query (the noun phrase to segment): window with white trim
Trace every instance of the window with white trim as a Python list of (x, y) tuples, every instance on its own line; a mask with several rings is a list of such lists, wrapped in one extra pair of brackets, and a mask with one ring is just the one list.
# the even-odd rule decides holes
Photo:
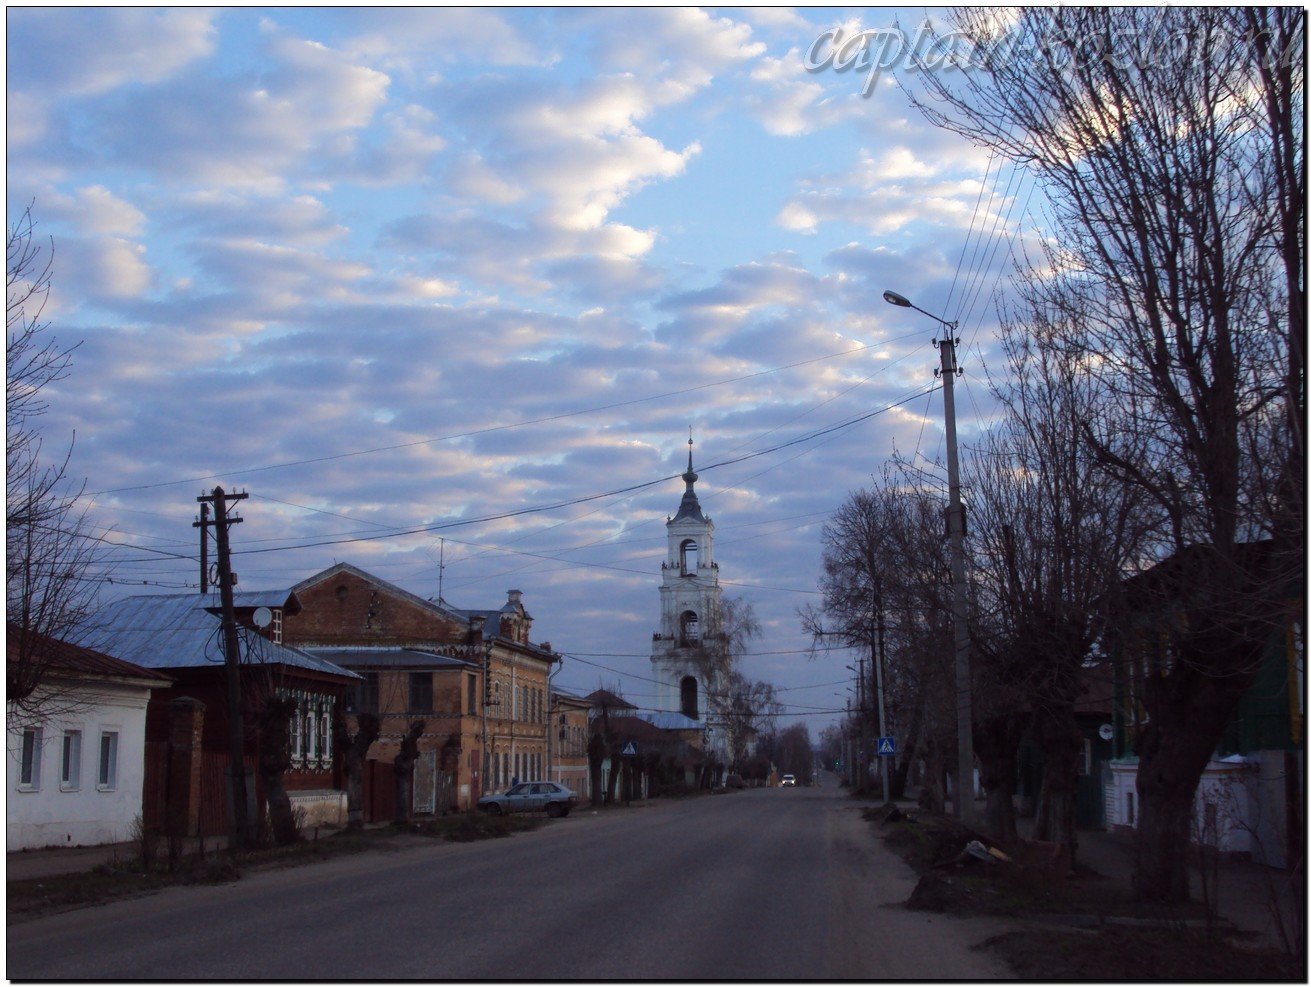
[(107, 791), (115, 790), (117, 786), (118, 748), (119, 735), (118, 731), (107, 730), (101, 732), (97, 785), (100, 790)]
[(82, 730), (65, 730), (62, 739), (60, 788), (66, 791), (74, 791), (80, 788), (80, 774), (82, 751)]
[(21, 790), (37, 791), (40, 787), (40, 772), (42, 740), (42, 730), (38, 727), (24, 728), (22, 734), (20, 760), (19, 786)]

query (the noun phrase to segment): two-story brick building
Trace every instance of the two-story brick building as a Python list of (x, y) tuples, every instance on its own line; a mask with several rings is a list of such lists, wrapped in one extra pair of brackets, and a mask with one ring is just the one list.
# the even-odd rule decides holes
[(561, 689), (553, 689), (551, 695), (551, 711), (550, 715), (551, 771), (550, 779), (570, 788), (586, 800), (591, 795), (588, 754), (590, 703), (584, 698)]
[(302, 610), (287, 620), (283, 632), (288, 642), (360, 674), (363, 678), (350, 712), (375, 711), (382, 717), (382, 733), (368, 756), (378, 762), (392, 763), (411, 721), (424, 720), (415, 779), (415, 811), (470, 808), (482, 793), (503, 790), (515, 779), (548, 777), (549, 672), (557, 659), (548, 645), (530, 641), (531, 619), (517, 590), (508, 591), (506, 603), (497, 610), (462, 610), (441, 601), (427, 600), (349, 564), (341, 563), (305, 579), (294, 588)]

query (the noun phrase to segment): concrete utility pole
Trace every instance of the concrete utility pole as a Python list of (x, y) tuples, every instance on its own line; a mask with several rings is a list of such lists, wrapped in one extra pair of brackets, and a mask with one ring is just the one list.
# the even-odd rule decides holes
[(229, 789), (232, 806), (232, 847), (239, 848), (246, 847), (250, 834), (247, 806), (247, 792), (244, 762), (244, 736), (240, 673), (240, 648), (234, 612), (233, 588), (235, 577), (231, 570), (228, 525), (242, 522), (241, 518), (227, 516), (227, 500), (247, 499), (248, 493), (226, 494), (221, 486), (216, 486), (211, 495), (198, 497), (198, 502), (213, 504), (214, 516), (213, 523), (217, 542), (219, 584), (222, 612), (221, 620), (229, 718)]
[(943, 382), (949, 490), (947, 517), (953, 590), (952, 612), (954, 625), (956, 701), (958, 744), (957, 791), (954, 803), (958, 819), (965, 825), (974, 826), (974, 763), (972, 729), (972, 692), (970, 672), (970, 643), (967, 620), (967, 591), (964, 566), (964, 511), (961, 503), (954, 398), (954, 379), (960, 372), (956, 360), (956, 325), (920, 308), (896, 292), (886, 291), (882, 295), (889, 304), (911, 308), (934, 319), (948, 330), (944, 339), (934, 341), (939, 350), (941, 366), (935, 373)]
[(967, 620), (967, 590), (964, 567), (964, 512), (961, 504), (953, 384), (959, 369), (956, 362), (956, 340), (952, 323), (949, 335), (939, 342), (943, 386), (949, 485), (948, 530), (951, 547), (950, 557), (953, 586), (953, 615), (955, 646), (955, 672), (957, 695), (957, 726), (958, 732), (957, 817), (967, 826), (974, 826), (974, 806), (972, 716), (972, 693), (970, 673), (970, 643)]

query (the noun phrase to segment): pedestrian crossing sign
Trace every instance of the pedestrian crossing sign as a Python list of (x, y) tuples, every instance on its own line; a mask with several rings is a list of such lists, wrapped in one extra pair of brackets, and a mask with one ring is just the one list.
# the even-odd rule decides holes
[(622, 749), (622, 756), (632, 757), (637, 755), (637, 744), (633, 741), (628, 741)]
[(878, 746), (877, 751), (879, 756), (890, 756), (895, 754), (895, 739), (890, 736), (878, 738)]

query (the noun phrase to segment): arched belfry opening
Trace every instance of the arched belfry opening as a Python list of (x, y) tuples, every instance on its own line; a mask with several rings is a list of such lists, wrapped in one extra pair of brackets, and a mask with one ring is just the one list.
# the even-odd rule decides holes
[(690, 538), (683, 541), (680, 546), (680, 569), (681, 575), (695, 575), (698, 567), (698, 545), (695, 539)]
[(700, 634), (697, 614), (692, 609), (683, 612), (680, 618), (679, 644), (683, 647), (695, 646), (700, 640)]
[(680, 685), (680, 713), (694, 720), (698, 719), (698, 683), (695, 677), (689, 675), (682, 678)]

